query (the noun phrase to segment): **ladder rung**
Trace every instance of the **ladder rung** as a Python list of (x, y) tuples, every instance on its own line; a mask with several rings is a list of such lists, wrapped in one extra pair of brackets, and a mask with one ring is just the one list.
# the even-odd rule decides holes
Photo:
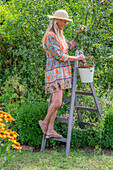
[(67, 102), (71, 102), (71, 98), (63, 98), (63, 101)]
[(81, 110), (85, 110), (93, 112), (98, 112), (98, 110), (93, 108), (82, 107), (80, 106), (76, 106), (77, 109)]
[(82, 123), (88, 125), (86, 124), (94, 125), (96, 124), (89, 122), (80, 122)]
[(69, 121), (69, 119), (67, 118), (56, 117), (56, 119), (54, 120), (66, 123), (70, 122)]
[(65, 138), (48, 138), (46, 139), (50, 139), (62, 142), (67, 142), (67, 139)]
[(89, 95), (91, 95), (92, 97), (93, 93), (89, 92), (80, 91), (76, 91), (76, 94)]

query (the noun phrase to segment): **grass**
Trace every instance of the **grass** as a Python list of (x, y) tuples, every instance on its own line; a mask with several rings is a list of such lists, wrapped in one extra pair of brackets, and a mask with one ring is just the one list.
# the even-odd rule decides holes
[(96, 153), (91, 152), (91, 151), (77, 150), (71, 150), (70, 155), (71, 156), (67, 157), (65, 155), (65, 151), (66, 150), (62, 149), (58, 152), (58, 151), (51, 150), (53, 151), (38, 152), (34, 152), (22, 151), (21, 153), (14, 151), (14, 156), (15, 158), (3, 169), (6, 170), (59, 170), (63, 169), (68, 170), (79, 170), (83, 169), (88, 170), (96, 170), (113, 169), (113, 151), (109, 154), (111, 155), (106, 154), (100, 155)]

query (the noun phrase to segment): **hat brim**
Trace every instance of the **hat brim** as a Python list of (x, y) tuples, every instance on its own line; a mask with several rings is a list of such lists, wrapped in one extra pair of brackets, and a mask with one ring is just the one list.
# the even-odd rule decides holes
[(53, 15), (46, 15), (50, 18), (55, 19), (59, 19), (68, 21), (73, 22), (73, 20), (65, 18), (52, 16)]

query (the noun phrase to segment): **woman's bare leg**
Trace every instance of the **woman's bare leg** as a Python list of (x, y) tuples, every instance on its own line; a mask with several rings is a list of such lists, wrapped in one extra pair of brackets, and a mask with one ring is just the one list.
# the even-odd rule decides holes
[(45, 131), (52, 129), (53, 129), (54, 123), (56, 117), (57, 109), (61, 106), (62, 102), (63, 91), (65, 90), (60, 90), (58, 91), (53, 93), (52, 96), (52, 101), (48, 110), (48, 112), (45, 118), (42, 122), (42, 129)]
[[(50, 117), (50, 120), (48, 126), (47, 133), (49, 133), (49, 131), (53, 131), (54, 129), (54, 123), (57, 113), (57, 109), (54, 114)], [(64, 90), (62, 90), (61, 96), (60, 107), (62, 103), (62, 98)], [(55, 99), (54, 98), (54, 94), (52, 97), (52, 100), (57, 100)], [(59, 100), (60, 100), (60, 99), (59, 98)]]

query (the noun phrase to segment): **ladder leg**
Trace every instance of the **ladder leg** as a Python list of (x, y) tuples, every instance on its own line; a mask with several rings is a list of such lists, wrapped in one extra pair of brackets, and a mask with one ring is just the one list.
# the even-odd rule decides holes
[(46, 139), (46, 135), (44, 133), (43, 136), (41, 148), (41, 152), (43, 152), (45, 149)]
[(72, 91), (71, 96), (70, 111), (69, 115), (68, 130), (67, 135), (66, 150), (66, 156), (69, 156), (70, 148), (71, 138), (72, 126), (73, 118), (73, 114), (75, 99), (75, 93), (76, 89), (77, 77), (77, 64), (75, 61), (74, 66), (74, 71), (73, 78)]
[(73, 115), (74, 103), (71, 103), (70, 115), (69, 116), (68, 130), (67, 136), (66, 149), (66, 156), (69, 156), (70, 149), (71, 137), (72, 127)]
[[(43, 135), (41, 148), (41, 152), (43, 152), (45, 150), (46, 140), (46, 135), (44, 133)], [(52, 99), (52, 93), (50, 96), (49, 106), (50, 106)], [(48, 108), (49, 110), (49, 107)]]
[(98, 110), (98, 112), (101, 118), (101, 116), (102, 112), (100, 107), (98, 99), (95, 91), (93, 83), (89, 83), (90, 85), (91, 90), (93, 94), (94, 99)]

